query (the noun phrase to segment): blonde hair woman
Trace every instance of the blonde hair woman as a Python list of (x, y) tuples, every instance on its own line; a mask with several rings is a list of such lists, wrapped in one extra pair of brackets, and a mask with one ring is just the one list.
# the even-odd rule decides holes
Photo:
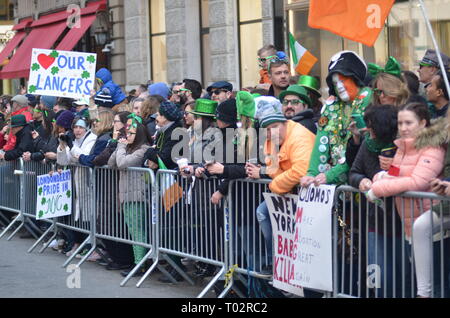
[(389, 57), (387, 64), (384, 68), (372, 63), (368, 63), (369, 71), (375, 78), (373, 82), (374, 92), (374, 103), (382, 105), (391, 105), (400, 106), (406, 103), (410, 95), (409, 89), (402, 76), (400, 63), (393, 57)]

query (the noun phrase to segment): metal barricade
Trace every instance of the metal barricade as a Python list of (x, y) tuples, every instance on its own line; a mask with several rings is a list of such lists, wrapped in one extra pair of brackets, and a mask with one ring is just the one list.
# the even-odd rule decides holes
[(95, 169), (95, 206), (97, 226), (95, 233), (96, 238), (134, 245), (135, 259), (140, 258), (133, 269), (120, 285), (124, 286), (145, 263), (149, 258), (154, 260), (151, 267), (137, 285), (138, 288), (142, 282), (157, 265), (157, 250), (155, 246), (156, 220), (156, 211), (154, 207), (156, 200), (154, 185), (155, 177), (152, 170), (141, 168), (129, 168), (125, 170), (115, 170), (105, 167)]
[(23, 184), (23, 161), (22, 159), (15, 161), (0, 161), (0, 209), (6, 211), (16, 214), (11, 221), (4, 217), (3, 218), (6, 224), (9, 223), (0, 235), (0, 240), (8, 231), (12, 229), (16, 223), (20, 222), (20, 224), (7, 239), (8, 241), (12, 239), (15, 234), (24, 226), (24, 218), (23, 214), (24, 208), (24, 198), (25, 200)]
[[(337, 189), (335, 207), (335, 213), (334, 260), (334, 297), (387, 298), (415, 298), (417, 294), (417, 279), (416, 264), (414, 249), (419, 253), (428, 251), (432, 255), (420, 256), (420, 264), (427, 263), (429, 268), (425, 272), (421, 270), (420, 277), (432, 277), (428, 281), (431, 288), (431, 295), (435, 297), (449, 297), (450, 259), (450, 242), (447, 238), (450, 230), (449, 209), (450, 198), (438, 196), (432, 193), (409, 192), (390, 198), (385, 198), (378, 200), (373, 204), (366, 199), (364, 194), (349, 186), (342, 186)], [(430, 233), (428, 238), (419, 237), (415, 241), (414, 236), (419, 234), (417, 226), (425, 221), (424, 229)], [(432, 206), (437, 218), (433, 224), (433, 213), (425, 214)], [(419, 244), (423, 244), (424, 248), (419, 248)], [(419, 217), (422, 221), (418, 223)]]
[[(184, 279), (193, 284), (192, 280), (168, 255), (186, 258), (219, 267), (219, 269), (213, 278), (197, 297), (203, 297), (225, 273), (226, 269), (227, 247), (225, 240), (224, 224), (226, 223), (223, 205), (217, 206), (211, 203), (211, 197), (217, 190), (219, 179), (196, 179), (192, 183), (192, 179), (182, 178), (176, 171), (158, 170), (156, 177), (158, 223), (157, 245), (159, 253)], [(175, 283), (177, 281), (163, 268), (159, 269)]]

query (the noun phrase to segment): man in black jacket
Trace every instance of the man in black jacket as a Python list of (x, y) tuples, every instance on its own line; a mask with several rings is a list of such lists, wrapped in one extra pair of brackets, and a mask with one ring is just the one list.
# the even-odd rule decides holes
[(288, 89), (284, 91), (280, 94), (279, 98), (282, 104), (282, 110), (284, 115), (288, 120), (292, 120), (303, 125), (304, 126), (313, 133), (316, 134), (318, 129), (314, 120), (314, 113), (312, 109), (311, 110), (312, 103), (305, 88), (298, 85), (291, 85)]
[(26, 121), (26, 117), (23, 115), (16, 115), (11, 118), (11, 133), (16, 136), (16, 144), (14, 149), (4, 153), (0, 153), (0, 159), (7, 161), (13, 161), (20, 158), (24, 153), (33, 150), (33, 141), (31, 133), (31, 128)]

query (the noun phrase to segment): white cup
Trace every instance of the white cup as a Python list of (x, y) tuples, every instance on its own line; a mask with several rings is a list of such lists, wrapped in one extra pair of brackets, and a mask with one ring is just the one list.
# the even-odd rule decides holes
[(184, 158), (177, 160), (177, 163), (179, 167), (180, 171), (182, 171), (189, 166), (189, 164), (188, 159)]

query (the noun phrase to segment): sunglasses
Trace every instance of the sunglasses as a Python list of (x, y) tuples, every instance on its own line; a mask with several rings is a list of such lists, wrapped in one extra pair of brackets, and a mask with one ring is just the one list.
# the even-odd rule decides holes
[(286, 100), (283, 100), (282, 105), (284, 106), (288, 106), (289, 104), (294, 105), (304, 104), (304, 102), (303, 101), (299, 99), (288, 100), (284, 99)]
[(225, 89), (219, 89), (217, 90), (211, 91), (211, 95), (219, 95), (223, 92), (225, 92), (225, 93), (229, 91)]
[(178, 91), (177, 95), (178, 94), (181, 94), (189, 92), (190, 93), (192, 93), (192, 91), (188, 89), (182, 88)]
[(392, 96), (388, 94), (387, 95), (386, 91), (376, 88), (374, 88), (373, 91), (375, 95), (380, 96), (383, 94), (385, 96)]

